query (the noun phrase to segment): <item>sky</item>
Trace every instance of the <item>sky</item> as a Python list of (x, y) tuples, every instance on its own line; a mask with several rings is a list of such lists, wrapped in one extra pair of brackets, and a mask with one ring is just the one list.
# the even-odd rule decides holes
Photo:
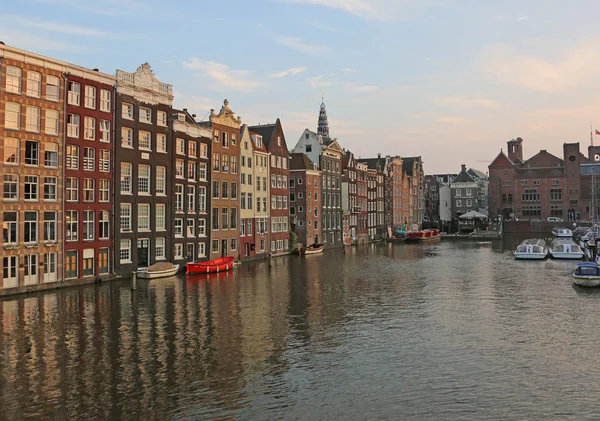
[(8, 45), (112, 74), (118, 69), (134, 72), (141, 63), (149, 62), (159, 79), (174, 86), (174, 107), (186, 108), (203, 120), (227, 98), (233, 111), (247, 124), (265, 124), (281, 119), (289, 149), (293, 148), (305, 127), (315, 131), (322, 94), (327, 108), (331, 135), (358, 157), (382, 155), (422, 156), (426, 173), (459, 172), (461, 163), (484, 171), (508, 140), (522, 136), (526, 159), (543, 148), (561, 157), (564, 142), (580, 142), (582, 150), (590, 144), (590, 123), (600, 131), (600, 1), (523, 0), (220, 0), (22, 0), (3, 3), (0, 13), (0, 39)]

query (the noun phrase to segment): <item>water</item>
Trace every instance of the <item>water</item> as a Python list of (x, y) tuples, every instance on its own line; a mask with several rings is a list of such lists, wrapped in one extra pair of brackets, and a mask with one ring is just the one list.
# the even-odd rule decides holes
[(253, 420), (399, 420), (600, 419), (600, 330), (597, 326), (600, 294), (571, 287), (570, 274), (576, 263), (559, 261), (517, 262), (510, 256), (519, 239), (506, 239), (503, 243), (444, 242), (428, 245), (379, 245), (350, 250), (345, 255), (339, 250), (305, 258), (276, 258), (270, 271), (264, 262), (248, 264), (224, 274), (191, 278), (176, 277), (139, 284), (137, 291), (131, 291), (127, 283), (110, 283), (20, 297), (0, 302), (0, 420), (34, 419)]

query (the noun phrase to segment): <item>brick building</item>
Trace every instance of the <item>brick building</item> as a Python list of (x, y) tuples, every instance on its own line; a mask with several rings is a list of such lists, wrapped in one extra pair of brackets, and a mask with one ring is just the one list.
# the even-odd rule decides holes
[(117, 274), (128, 276), (135, 270), (149, 266), (160, 260), (171, 261), (185, 257), (183, 244), (173, 245), (171, 231), (172, 211), (183, 211), (183, 191), (176, 191), (173, 167), (173, 148), (171, 121), (173, 95), (172, 86), (158, 81), (148, 63), (144, 63), (133, 73), (117, 70), (117, 87), (115, 111), (116, 140), (115, 145), (115, 179), (120, 181), (115, 188), (115, 206), (119, 213), (119, 224), (114, 223), (115, 246), (115, 270)]
[(114, 151), (113, 126), (115, 77), (95, 71), (87, 71), (72, 69), (66, 75), (65, 183), (65, 279), (102, 276), (111, 273), (114, 254), (112, 229), (113, 213), (113, 163)]
[(439, 192), (440, 184), (436, 178), (432, 175), (426, 175), (424, 183), (425, 183), (425, 221), (432, 222), (438, 222), (440, 219), (440, 203)]
[(346, 150), (341, 160), (342, 172), (341, 183), (342, 219), (342, 236), (344, 245), (351, 245), (358, 243), (358, 219), (360, 212), (360, 208), (358, 203), (357, 180), (357, 163), (352, 152)]
[(299, 245), (306, 246), (314, 243), (319, 244), (322, 238), (321, 231), (321, 171), (318, 170), (318, 165), (311, 162), (309, 158), (305, 155), (300, 153), (291, 153), (290, 170), (290, 215), (293, 229), (297, 235)]
[[(171, 213), (172, 220), (169, 225), (173, 227), (170, 236), (174, 245), (173, 262), (183, 266), (185, 262), (204, 261), (208, 259), (210, 231), (209, 227), (210, 191), (211, 172), (209, 171), (212, 141), (212, 134), (211, 130), (198, 124), (193, 116), (185, 109), (181, 111), (174, 110), (172, 117), (174, 148), (174, 182), (175, 212)], [(167, 257), (162, 253), (159, 247), (155, 253), (156, 260), (163, 260)]]
[(256, 184), (260, 185), (262, 180), (255, 178), (254, 170), (257, 163), (254, 159), (254, 148), (250, 132), (247, 125), (242, 125), (241, 130), (240, 153), (240, 243), (241, 259), (247, 259), (255, 256), (255, 239), (254, 235), (255, 213), (256, 209), (260, 210), (262, 203), (255, 203), (255, 194)]
[(0, 288), (6, 289), (59, 281), (63, 279), (63, 241), (64, 237), (63, 190), (63, 154), (65, 83), (63, 74), (73, 67), (65, 63), (0, 44), (0, 152), (2, 156), (2, 188), (3, 192), (0, 215), (3, 231), (1, 257)]
[(289, 192), (288, 188), (289, 170), (289, 154), (284, 134), (280, 120), (278, 118), (275, 123), (250, 127), (251, 132), (255, 133), (260, 136), (270, 155), (270, 190), (271, 202), (270, 219), (271, 221), (270, 250), (272, 254), (280, 254), (287, 253), (289, 249), (289, 221), (288, 198)]
[(388, 197), (386, 186), (386, 173), (388, 165), (388, 157), (383, 157), (379, 153), (377, 158), (360, 159), (359, 162), (366, 164), (368, 169), (369, 174), (375, 175), (375, 185), (368, 188), (374, 193), (369, 200), (374, 202), (373, 205), (374, 209), (369, 211), (369, 216), (373, 212), (373, 220), (369, 222), (369, 226), (375, 230), (375, 239), (382, 239), (386, 238), (386, 197)]
[(239, 258), (240, 253), (238, 248), (239, 234), (238, 224), (239, 220), (239, 198), (237, 194), (240, 178), (238, 167), (238, 162), (240, 155), (239, 138), (240, 140), (241, 117), (235, 117), (234, 113), (229, 107), (229, 102), (225, 99), (219, 113), (215, 114), (215, 109), (211, 109), (209, 122), (199, 124), (211, 128), (213, 139), (211, 143), (212, 157), (211, 175), (212, 179), (211, 202), (211, 243), (210, 260), (227, 256), (232, 256)]
[(359, 162), (356, 162), (356, 178), (357, 204), (359, 212), (357, 216), (358, 244), (363, 244), (369, 241), (368, 219), (369, 215), (368, 200), (368, 180), (367, 165)]

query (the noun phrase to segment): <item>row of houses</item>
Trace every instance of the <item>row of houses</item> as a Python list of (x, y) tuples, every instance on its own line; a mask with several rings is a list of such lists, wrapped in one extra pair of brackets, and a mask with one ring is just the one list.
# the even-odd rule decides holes
[(207, 121), (200, 121), (190, 111), (173, 107), (173, 86), (158, 80), (147, 62), (133, 72), (117, 70), (115, 76), (0, 44), (0, 153), (2, 157), (2, 198), (0, 213), (3, 230), (0, 288), (40, 289), (62, 281), (88, 281), (116, 275), (127, 276), (138, 269), (164, 260), (181, 264), (232, 255), (241, 260), (286, 254), (297, 244), (326, 243), (330, 248), (384, 238), (394, 226), (422, 222), (424, 214), (423, 167), (421, 158), (382, 157), (359, 159), (330, 136), (325, 105), (321, 105), (317, 132), (306, 129), (294, 147), (289, 149), (280, 119), (265, 125), (248, 126), (232, 111), (226, 99), (218, 112), (212, 109)]

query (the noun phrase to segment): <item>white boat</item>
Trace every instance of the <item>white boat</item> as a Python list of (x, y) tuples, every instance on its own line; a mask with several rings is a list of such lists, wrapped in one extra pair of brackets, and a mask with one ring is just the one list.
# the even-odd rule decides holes
[(546, 242), (542, 239), (527, 239), (520, 243), (516, 250), (513, 254), (516, 259), (542, 260), (546, 258), (548, 253)]
[(556, 227), (552, 229), (552, 231), (553, 235), (558, 238), (572, 238), (573, 234), (571, 230), (567, 228)]
[(137, 273), (137, 277), (143, 279), (154, 279), (172, 276), (176, 274), (179, 269), (179, 265), (174, 264), (165, 262), (160, 262), (146, 268), (138, 269)]
[(554, 239), (550, 244), (549, 248), (549, 252), (552, 257), (556, 259), (579, 259), (583, 258), (584, 254), (580, 246), (576, 244), (573, 240), (569, 239)]
[(579, 286), (586, 287), (600, 287), (600, 266), (595, 262), (580, 262), (575, 271), (572, 275), (574, 284)]

